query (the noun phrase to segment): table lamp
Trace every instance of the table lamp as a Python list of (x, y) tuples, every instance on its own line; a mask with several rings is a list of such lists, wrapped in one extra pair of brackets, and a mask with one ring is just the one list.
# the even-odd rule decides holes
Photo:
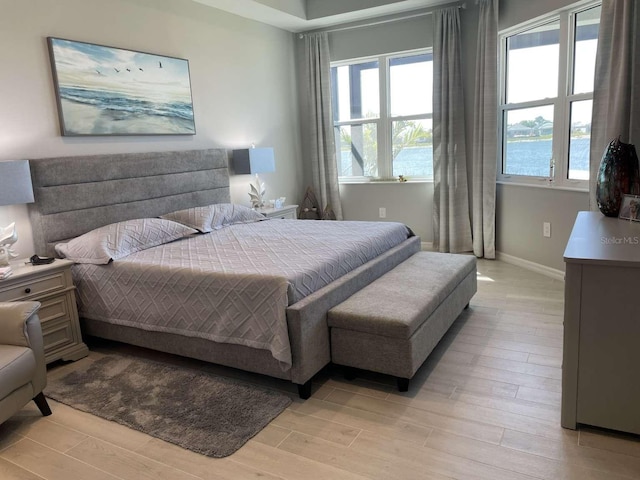
[[(4, 161), (0, 162), (0, 205), (12, 205), (30, 203), (34, 201), (33, 191), (28, 160), (17, 160), (15, 161)], [(0, 266), (9, 266), (9, 260), (18, 256), (16, 252), (12, 249), (12, 245), (16, 243), (18, 238), (15, 226), (15, 221), (4, 228), (0, 227)]]
[(259, 208), (264, 206), (265, 202), (265, 188), (259, 177), (258, 173), (266, 173), (275, 172), (275, 167), (274, 150), (270, 147), (264, 148), (254, 148), (233, 150), (233, 163), (235, 174), (256, 174), (255, 184), (251, 184), (249, 194), (253, 208)]

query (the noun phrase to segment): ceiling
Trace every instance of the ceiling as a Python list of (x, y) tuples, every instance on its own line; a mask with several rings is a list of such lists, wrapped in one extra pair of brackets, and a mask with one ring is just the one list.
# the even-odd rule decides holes
[(396, 14), (459, 1), (457, 0), (192, 0), (205, 5), (293, 32), (300, 32), (329, 27), (350, 22), (370, 19), (386, 15)]

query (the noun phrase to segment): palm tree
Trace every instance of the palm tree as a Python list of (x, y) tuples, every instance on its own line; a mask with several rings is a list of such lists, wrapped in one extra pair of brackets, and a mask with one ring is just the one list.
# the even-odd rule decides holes
[(422, 124), (418, 122), (409, 120), (401, 120), (399, 121), (392, 122), (392, 150), (393, 160), (405, 148), (418, 146), (422, 144), (432, 143), (432, 132), (425, 130)]
[[(364, 123), (360, 125), (354, 125), (350, 127), (338, 127), (341, 152), (349, 152), (351, 159), (356, 161), (356, 171), (365, 176), (377, 176), (377, 159), (378, 155), (377, 130), (375, 123)], [(394, 159), (404, 148), (422, 146), (432, 143), (432, 132), (425, 129), (419, 121), (405, 120), (392, 121), (392, 154)], [(352, 162), (348, 162), (343, 167), (342, 175), (354, 175)]]

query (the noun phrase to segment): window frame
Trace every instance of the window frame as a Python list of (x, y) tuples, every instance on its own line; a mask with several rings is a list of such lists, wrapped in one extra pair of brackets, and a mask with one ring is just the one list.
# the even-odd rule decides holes
[[(569, 190), (589, 191), (589, 180), (569, 179), (569, 155), (571, 127), (571, 106), (574, 101), (593, 100), (593, 92), (573, 94), (575, 68), (575, 48), (576, 18), (578, 14), (601, 5), (601, 0), (588, 0), (517, 25), (499, 32), (499, 89), (497, 182), (505, 184), (552, 187)], [(555, 21), (559, 21), (559, 60), (557, 97), (507, 104), (507, 42), (508, 38)], [(549, 160), (549, 175), (545, 177), (508, 174), (503, 173), (506, 147), (506, 116), (508, 111), (541, 106), (554, 106), (553, 125), (552, 156)]]
[[(409, 120), (433, 120), (433, 104), (430, 113), (391, 116), (390, 65), (392, 59), (421, 55), (433, 55), (433, 47), (429, 47), (371, 56), (354, 58), (331, 62), (330, 68), (352, 65), (377, 61), (379, 78), (379, 117), (353, 119), (333, 122), (334, 132), (336, 127), (358, 125), (369, 123), (376, 123), (377, 135), (377, 162), (378, 176), (339, 176), (339, 183), (363, 183), (387, 181), (397, 181), (397, 177), (393, 177), (393, 160), (392, 129), (394, 121)], [(433, 182), (433, 177), (423, 176), (411, 176), (409, 182)]]

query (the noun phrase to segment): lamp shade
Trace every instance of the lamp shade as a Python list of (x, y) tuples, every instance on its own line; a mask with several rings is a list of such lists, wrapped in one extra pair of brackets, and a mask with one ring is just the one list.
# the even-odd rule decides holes
[(253, 174), (275, 172), (275, 165), (274, 152), (273, 148), (268, 147), (266, 148), (256, 148), (233, 150), (233, 163), (235, 174)]
[(32, 183), (28, 160), (17, 160), (15, 161), (8, 161), (0, 162), (0, 205), (10, 205), (30, 203), (34, 202)]

